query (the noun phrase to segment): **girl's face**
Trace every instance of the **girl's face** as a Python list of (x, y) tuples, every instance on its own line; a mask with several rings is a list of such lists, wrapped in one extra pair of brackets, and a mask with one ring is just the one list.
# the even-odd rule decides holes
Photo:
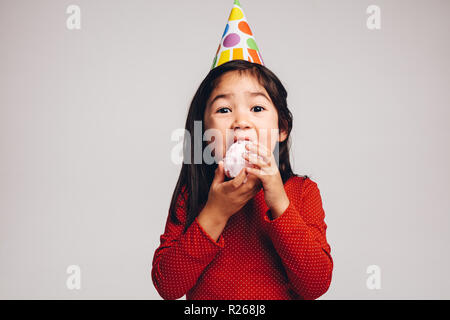
[[(222, 138), (215, 142), (216, 144), (222, 142), (222, 155), (225, 156), (227, 148), (234, 142), (238, 140), (245, 139), (261, 144), (273, 152), (277, 142), (283, 142), (287, 137), (286, 131), (281, 130), (278, 133), (278, 115), (277, 110), (264, 87), (260, 85), (257, 79), (251, 75), (244, 72), (240, 75), (238, 71), (231, 71), (222, 75), (217, 86), (212, 92), (207, 102), (204, 117), (204, 130), (215, 129), (220, 133)], [(217, 162), (221, 160), (221, 157), (215, 153)], [(221, 148), (218, 144), (214, 148)]]

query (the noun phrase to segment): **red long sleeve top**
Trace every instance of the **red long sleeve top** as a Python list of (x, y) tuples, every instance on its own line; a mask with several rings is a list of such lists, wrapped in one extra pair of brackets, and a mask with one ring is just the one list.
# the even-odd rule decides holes
[(327, 291), (331, 282), (333, 263), (326, 237), (325, 215), (319, 190), (316, 183), (308, 178), (293, 176), (284, 185), (290, 204), (283, 214), (272, 221), (269, 217), (263, 189), (240, 210), (229, 219), (217, 242), (213, 240), (195, 219), (184, 234), (183, 230), (187, 212), (182, 207), (177, 210), (177, 217), (183, 222), (179, 225), (174, 224), (168, 215), (164, 233), (160, 238), (160, 245), (155, 252), (152, 265), (152, 280), (159, 294), (165, 299), (178, 299), (186, 295), (187, 300), (213, 299), (218, 300), (265, 300), (316, 299)]

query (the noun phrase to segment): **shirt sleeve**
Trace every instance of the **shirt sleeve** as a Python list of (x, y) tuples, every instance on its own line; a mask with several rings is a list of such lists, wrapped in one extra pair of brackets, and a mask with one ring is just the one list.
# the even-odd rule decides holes
[(186, 212), (184, 204), (180, 199), (182, 204), (176, 209), (177, 216), (182, 223), (176, 224), (171, 220), (169, 212), (164, 233), (160, 238), (160, 245), (156, 250), (153, 258), (151, 276), (156, 289), (163, 299), (178, 299), (182, 297), (196, 284), (197, 280), (203, 271), (224, 246), (224, 240), (221, 235), (216, 243), (201, 226), (196, 218), (188, 228), (184, 234), (183, 231), (186, 219)]
[(300, 192), (301, 188), (298, 183), (289, 187), (285, 187), (290, 204), (283, 214), (274, 220), (270, 220), (269, 215), (264, 216), (265, 223), (270, 237), (276, 250), (279, 255), (286, 270), (289, 279), (294, 291), (304, 299), (312, 300), (318, 298), (328, 290), (331, 281), (333, 266), (333, 261), (330, 254), (331, 250), (326, 238), (326, 225), (324, 221), (325, 215), (319, 190), (316, 183), (308, 178), (304, 182), (303, 192)]

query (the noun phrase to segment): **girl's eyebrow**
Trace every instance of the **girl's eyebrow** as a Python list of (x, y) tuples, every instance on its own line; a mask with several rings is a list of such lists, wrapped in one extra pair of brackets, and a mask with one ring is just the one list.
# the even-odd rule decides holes
[[(234, 94), (232, 93), (226, 93), (222, 94), (219, 94), (214, 97), (209, 104), (210, 106), (217, 100), (223, 98), (227, 99), (230, 97), (234, 96)], [(251, 97), (261, 96), (263, 97), (270, 102), (271, 101), (267, 96), (267, 95), (262, 92), (259, 91), (255, 92), (246, 91), (245, 93), (248, 95), (253, 96)]]

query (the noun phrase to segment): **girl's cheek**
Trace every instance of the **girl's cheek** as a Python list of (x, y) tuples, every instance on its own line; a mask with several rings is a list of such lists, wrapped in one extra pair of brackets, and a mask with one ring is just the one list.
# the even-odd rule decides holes
[(271, 151), (273, 152), (278, 141), (278, 139), (279, 135), (274, 134), (271, 138), (271, 145), (269, 146)]

